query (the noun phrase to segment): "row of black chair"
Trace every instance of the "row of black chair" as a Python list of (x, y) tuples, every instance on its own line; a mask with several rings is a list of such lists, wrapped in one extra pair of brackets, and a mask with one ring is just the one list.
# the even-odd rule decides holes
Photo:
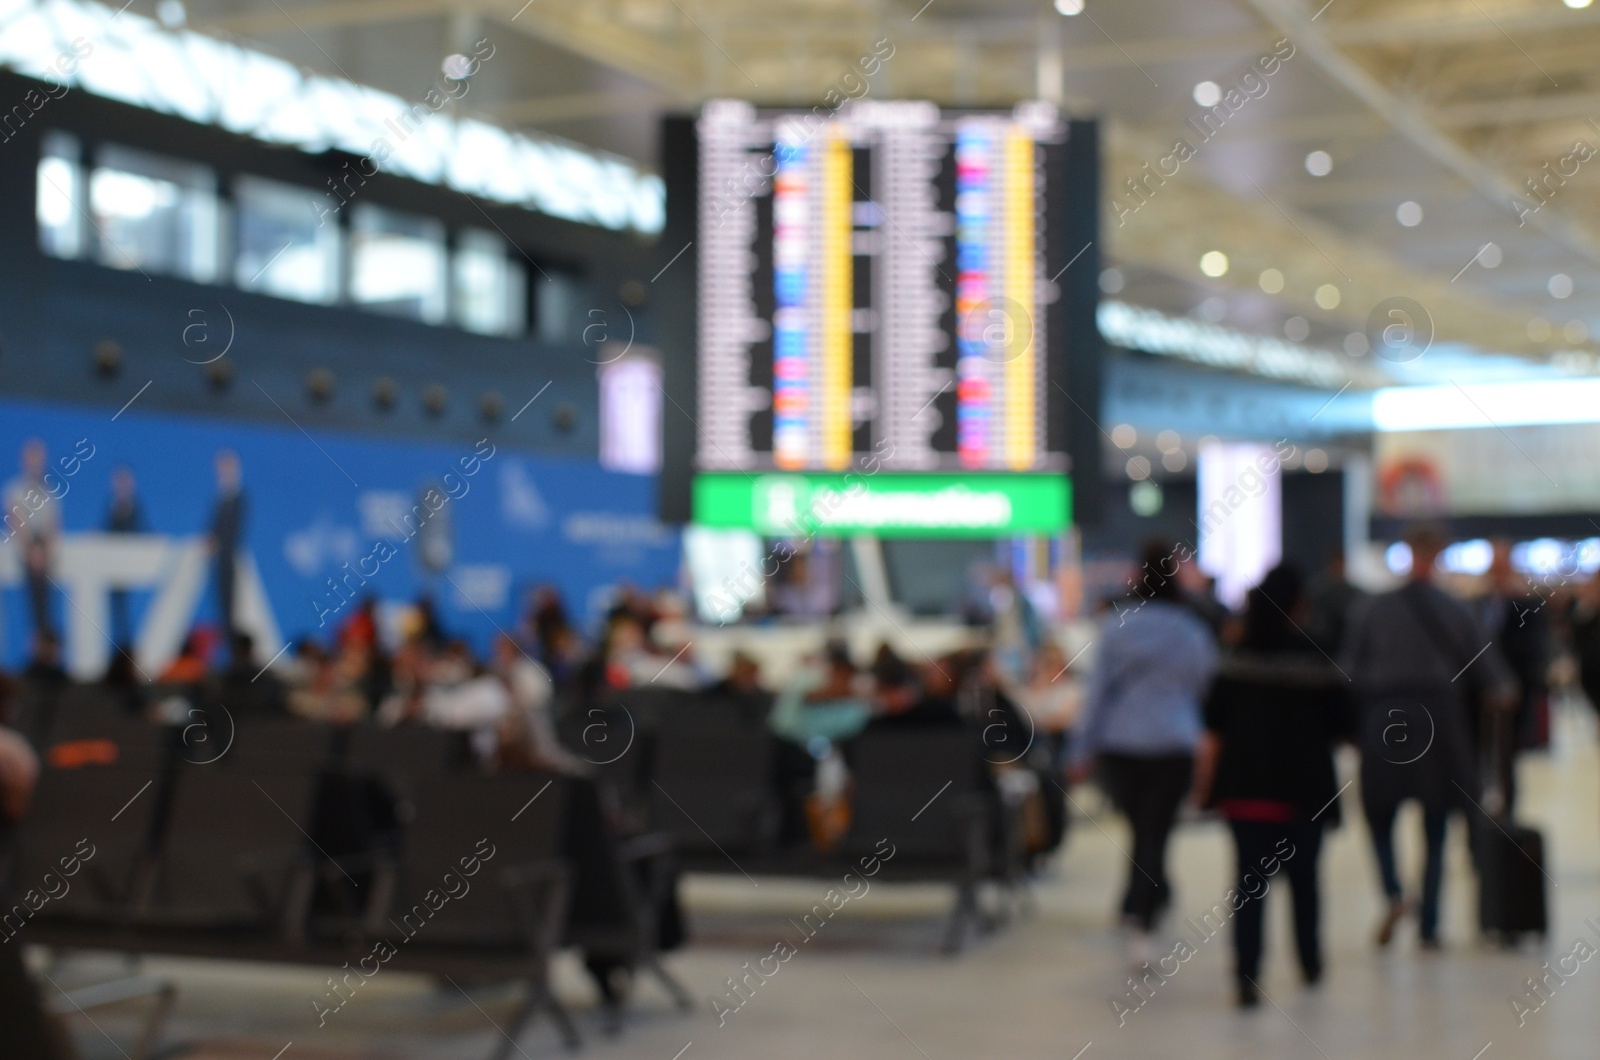
[(764, 722), (764, 711), (742, 701), (652, 689), (620, 692), (606, 705), (566, 711), (561, 727), (562, 740), (596, 766), (636, 818), (671, 836), (687, 865), (704, 872), (820, 876), (836, 876), (887, 841), (897, 853), (884, 866), (884, 880), (949, 882), (957, 891), (944, 942), (947, 952), (959, 949), (970, 925), (988, 926), (976, 902), (980, 884), (993, 880), (1014, 895), (1023, 879), (1019, 821), (993, 786), (981, 739), (964, 725), (869, 728), (846, 748), (852, 779), (848, 829), (831, 849), (821, 850), (804, 835), (782, 827), (798, 796), (792, 778), (798, 756), (802, 790), (811, 766), (804, 751), (774, 737)]
[(58, 712), (43, 748), (46, 765), (6, 874), (15, 900), (0, 916), (0, 932), (52, 946), (355, 966), (383, 943), (395, 951), (382, 965), (441, 975), (519, 980), (526, 988), (524, 1007), (496, 1055), (507, 1055), (518, 1032), (541, 1010), (550, 1011), (570, 1046), (578, 1034), (549, 989), (549, 954), (561, 947), (658, 975), (682, 1007), (689, 998), (660, 964), (658, 911), (671, 877), (670, 842), (650, 835), (624, 842), (607, 826), (595, 785), (580, 779), (531, 772), (490, 776), (471, 771), (462, 736), (423, 729), (335, 728), (292, 721), (207, 722), (216, 745), (207, 748), (188, 727), (150, 725), (105, 704)]

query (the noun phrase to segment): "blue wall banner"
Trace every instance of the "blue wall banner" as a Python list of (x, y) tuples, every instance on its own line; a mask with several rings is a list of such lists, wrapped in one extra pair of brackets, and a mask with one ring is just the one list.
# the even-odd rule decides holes
[[(478, 443), (408, 443), (330, 432), (137, 412), (137, 406), (113, 417), (100, 410), (0, 400), (0, 481), (15, 481), (25, 441), (38, 437), (46, 446), (45, 498), (8, 511), (0, 536), (0, 660), (12, 668), (27, 658), (31, 625), (18, 544), (36, 523), (63, 527), (50, 571), (53, 623), (64, 632), (69, 670), (82, 677), (98, 676), (110, 658), (112, 638), (133, 642), (138, 666), (153, 675), (169, 662), (194, 624), (221, 625), (208, 535), (216, 495), (215, 454), (225, 449), (237, 453), (242, 467), (246, 520), (238, 560), (236, 617), (254, 637), (263, 663), (287, 643), (306, 636), (326, 638), (353, 613), (355, 597), (373, 595), (386, 616), (425, 593), (433, 597), (446, 630), (485, 648), (497, 629), (515, 630), (529, 587), (548, 583), (561, 591), (576, 622), (595, 620), (612, 585), (624, 580), (646, 588), (676, 581), (680, 533), (655, 519), (655, 477), (604, 471), (594, 461), (539, 457), (496, 445), (492, 427)], [(134, 533), (106, 533), (113, 470), (132, 470), (144, 524)], [(127, 601), (126, 620), (112, 600), (119, 589)]]

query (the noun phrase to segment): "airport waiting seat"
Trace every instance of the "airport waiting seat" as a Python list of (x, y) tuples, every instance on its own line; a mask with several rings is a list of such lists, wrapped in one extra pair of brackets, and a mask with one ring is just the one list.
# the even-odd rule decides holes
[[(662, 831), (622, 839), (608, 821), (597, 785), (584, 781), (572, 781), (562, 846), (573, 873), (573, 891), (562, 937), (563, 944), (581, 951), (585, 959), (654, 975), (683, 1012), (693, 1007), (689, 992), (661, 963), (662, 951), (680, 944), (685, 933), (675, 894), (677, 867), (672, 836)], [(628, 997), (616, 984), (609, 984), (602, 997), (612, 1030), (620, 1029)]]
[[(207, 731), (202, 734), (194, 729), (186, 729), (181, 740), (186, 760), (197, 763), (207, 761), (210, 754), (228, 770), (255, 772), (316, 772), (330, 767), (338, 730), (331, 726), (288, 717), (280, 718), (241, 717), (209, 713), (193, 725), (204, 725)], [(207, 743), (231, 738), (228, 750), (206, 747)]]
[(725, 866), (727, 857), (768, 854), (775, 843), (780, 814), (773, 782), (775, 740), (763, 724), (740, 720), (734, 711), (709, 713), (697, 706), (676, 719), (664, 720), (655, 738), (651, 784), (651, 823), (670, 834), (686, 858)]
[(157, 768), (167, 760), (176, 733), (173, 728), (146, 721), (129, 712), (115, 696), (97, 688), (77, 686), (60, 699), (51, 725), (41, 744), (42, 757), (49, 763), (70, 767), (80, 764), (117, 765), (136, 769)]
[(416, 725), (401, 725), (390, 729), (363, 723), (350, 728), (343, 766), (352, 773), (380, 778), (399, 794), (409, 797), (422, 784), (436, 777), (475, 770), (470, 733), (442, 730)]
[(295, 937), (305, 916), (317, 853), (310, 844), (317, 778), (313, 773), (249, 773), (212, 766), (187, 765), (175, 774), (153, 886), (133, 912), (142, 927), (202, 931), (224, 949), (230, 934), (257, 941)]
[[(881, 880), (945, 880), (956, 885), (957, 895), (943, 943), (947, 953), (960, 949), (968, 924), (982, 923), (977, 902), (978, 885), (988, 879), (1010, 880), (1002, 858), (997, 856), (997, 838), (1006, 832), (1002, 804), (990, 784), (981, 747), (973, 733), (963, 726), (866, 730), (851, 747), (853, 788), (851, 828), (843, 846), (853, 864), (863, 857), (878, 857), (883, 864)], [(886, 841), (895, 853), (886, 860), (879, 851)]]
[(549, 1011), (568, 1047), (579, 1045), (578, 1031), (551, 991), (549, 963), (566, 916), (571, 872), (561, 853), (568, 811), (569, 780), (550, 774), (531, 772), (490, 776), (467, 774), (436, 776), (420, 784), (415, 796), (415, 815), (406, 828), (391, 881), (378, 887), (368, 925), (375, 943), (385, 941), (397, 951), (390, 961), (398, 967), (435, 974), (510, 977), (524, 982), (524, 1003), (494, 1055), (508, 1057), (520, 1033), (541, 1010)]
[(90, 763), (66, 768), (47, 766), (42, 770), (23, 826), (18, 829), (11, 859), (8, 894), (17, 898), (0, 919), (0, 931), (7, 934), (35, 920), (82, 922), (104, 925), (123, 922), (133, 896), (152, 869), (155, 835), (164, 784), (155, 768), (134, 769), (121, 765), (99, 765)]

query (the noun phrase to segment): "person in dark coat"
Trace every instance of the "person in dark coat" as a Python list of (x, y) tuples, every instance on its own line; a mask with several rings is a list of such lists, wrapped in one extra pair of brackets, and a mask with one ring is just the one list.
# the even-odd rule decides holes
[(209, 535), (210, 545), (215, 564), (215, 577), (223, 628), (230, 636), (237, 628), (235, 602), (237, 552), (242, 543), (246, 510), (240, 463), (237, 455), (232, 450), (221, 450), (215, 457), (217, 495)]
[(1488, 573), (1489, 590), (1479, 603), (1481, 619), (1518, 683), (1519, 692), (1514, 711), (1498, 718), (1498, 732), (1478, 732), (1479, 757), (1504, 795), (1504, 812), (1509, 814), (1514, 807), (1517, 792), (1515, 761), (1518, 752), (1547, 745), (1547, 674), (1553, 652), (1549, 617), (1544, 600), (1530, 589), (1527, 579), (1514, 569), (1511, 560), (1511, 541), (1502, 539), (1495, 542), (1493, 557)]
[(1489, 636), (1466, 607), (1432, 584), (1433, 567), (1446, 542), (1438, 532), (1424, 527), (1408, 535), (1413, 567), (1404, 587), (1368, 599), (1353, 617), (1342, 666), (1355, 683), (1360, 711), (1361, 794), (1388, 908), (1375, 940), (1385, 947), (1408, 910), (1398, 874), (1392, 834), (1398, 807), (1410, 799), (1422, 803), (1427, 853), (1419, 913), (1420, 937), (1425, 948), (1436, 949), (1447, 823), (1451, 812), (1483, 813), (1474, 735), (1476, 714), (1485, 704), (1509, 702), (1516, 685)]
[(1228, 822), (1237, 848), (1237, 891), (1246, 900), (1234, 918), (1237, 989), (1241, 1007), (1258, 1006), (1265, 896), (1280, 868), (1292, 889), (1297, 950), (1305, 983), (1314, 985), (1323, 977), (1318, 860), (1324, 831), (1340, 822), (1340, 812), (1333, 746), (1354, 734), (1349, 682), (1299, 629), (1309, 610), (1299, 571), (1286, 563), (1272, 570), (1248, 596), (1241, 644), (1225, 656), (1205, 707), (1206, 733), (1197, 762), (1196, 801), (1216, 808)]

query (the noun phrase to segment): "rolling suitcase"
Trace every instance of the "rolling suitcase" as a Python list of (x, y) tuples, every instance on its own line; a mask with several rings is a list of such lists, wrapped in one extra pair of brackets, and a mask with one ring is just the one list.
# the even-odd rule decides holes
[(1479, 888), (1479, 920), (1482, 931), (1508, 944), (1514, 944), (1519, 936), (1526, 934), (1544, 935), (1547, 930), (1543, 836), (1538, 830), (1519, 825), (1509, 820), (1495, 821), (1483, 819), (1477, 837)]
[(1546, 880), (1543, 836), (1539, 830), (1520, 825), (1503, 813), (1502, 764), (1512, 752), (1511, 716), (1490, 711), (1483, 730), (1488, 734), (1486, 812), (1476, 815), (1475, 849), (1479, 883), (1479, 920), (1481, 931), (1511, 946), (1524, 934), (1538, 934), (1541, 938), (1547, 933)]

